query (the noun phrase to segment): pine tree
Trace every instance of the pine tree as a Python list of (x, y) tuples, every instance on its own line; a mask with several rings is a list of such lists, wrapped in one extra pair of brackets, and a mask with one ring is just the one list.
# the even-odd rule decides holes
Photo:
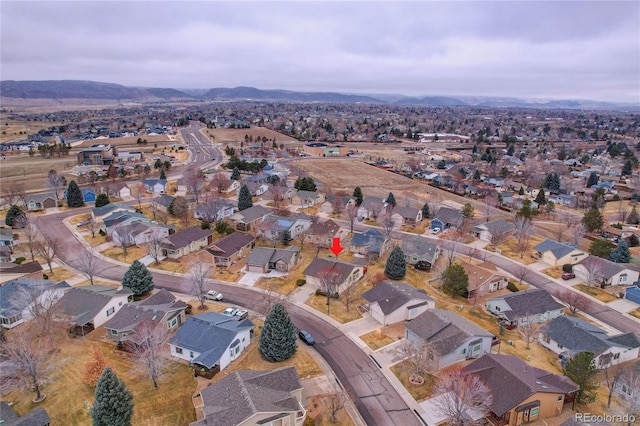
[(95, 207), (101, 207), (110, 203), (110, 201), (107, 193), (102, 193), (98, 195), (95, 202)]
[(442, 274), (441, 278), (442, 284), (442, 291), (451, 296), (462, 295), (468, 288), (468, 276), (462, 266), (457, 264), (452, 264), (447, 267)]
[(589, 254), (606, 259), (609, 259), (613, 248), (613, 244), (609, 241), (605, 239), (599, 238), (591, 242), (588, 250)]
[(134, 261), (124, 275), (122, 281), (123, 287), (127, 288), (133, 292), (135, 296), (143, 295), (154, 289), (153, 277), (145, 265), (135, 259)]
[(427, 203), (425, 203), (422, 208), (422, 213), (423, 219), (429, 218), (430, 216), (430, 211), (429, 204)]
[(476, 169), (473, 175), (472, 179), (475, 181), (480, 181), (481, 177), (480, 171), (477, 169)]
[(26, 217), (24, 213), (20, 207), (16, 205), (12, 205), (7, 212), (5, 218), (5, 224), (10, 227), (16, 227), (18, 228), (22, 226)]
[(608, 259), (616, 263), (629, 263), (631, 258), (629, 247), (626, 241), (620, 240), (617, 247), (612, 250)]
[(602, 228), (604, 224), (604, 221), (602, 215), (596, 205), (593, 205), (584, 215), (582, 222), (586, 228), (589, 233)]
[(280, 234), (279, 238), (281, 243), (286, 246), (287, 244), (288, 246), (291, 241), (291, 234), (289, 230), (283, 230)]
[(355, 200), (355, 202), (356, 206), (360, 206), (363, 200), (363, 195), (362, 191), (360, 187), (355, 187), (355, 188), (352, 195)]
[(280, 303), (275, 303), (266, 317), (264, 323), (259, 339), (258, 350), (267, 361), (274, 362), (279, 362), (290, 358), (297, 351), (297, 343), (296, 330), (288, 313)]
[(166, 173), (163, 167), (162, 169), (161, 167), (160, 172), (159, 179), (162, 180), (166, 180)]
[(81, 207), (85, 205), (82, 193), (80, 189), (73, 179), (69, 184), (67, 191), (67, 206), (73, 208), (77, 207)]
[(597, 395), (598, 384), (595, 377), (598, 373), (594, 360), (594, 354), (590, 352), (580, 352), (571, 358), (563, 369), (563, 373), (577, 385), (580, 387), (576, 395), (576, 403), (583, 404), (592, 402), (596, 399)]
[(317, 189), (317, 187), (314, 181), (311, 177), (310, 177), (309, 177), (303, 179), (306, 179), (305, 190), (310, 191), (316, 191)]
[(525, 191), (523, 187), (521, 186), (518, 192), (519, 195), (522, 196), (525, 194)]
[(391, 191), (388, 195), (388, 196), (385, 201), (387, 204), (393, 207), (396, 207), (396, 203), (397, 204), (394, 196), (392, 192)]
[(253, 206), (252, 198), (251, 194), (247, 185), (243, 185), (240, 189), (238, 200), (238, 210), (241, 211), (249, 208)]
[(538, 203), (539, 206), (545, 205), (547, 202), (546, 195), (543, 188), (541, 188), (538, 193), (535, 199), (535, 202)]
[(597, 185), (599, 181), (599, 178), (597, 172), (591, 172), (588, 178), (586, 185), (587, 188), (589, 188), (594, 185)]
[(475, 209), (474, 208), (470, 203), (465, 203), (461, 212), (462, 215), (466, 218), (468, 218), (473, 217)]
[(297, 190), (305, 190), (306, 188), (306, 180), (302, 177), (298, 177), (295, 182), (294, 184), (294, 188)]
[(384, 272), (387, 277), (394, 280), (399, 280), (404, 278), (406, 274), (406, 263), (405, 256), (402, 250), (398, 245), (391, 252), (386, 263)]
[(133, 414), (133, 395), (127, 388), (123, 381), (112, 371), (110, 367), (107, 367), (102, 374), (96, 385), (95, 396), (95, 401), (91, 409), (92, 426), (130, 426)]
[(240, 176), (240, 172), (238, 168), (239, 167), (234, 167), (231, 174), (230, 179), (231, 180), (239, 180)]

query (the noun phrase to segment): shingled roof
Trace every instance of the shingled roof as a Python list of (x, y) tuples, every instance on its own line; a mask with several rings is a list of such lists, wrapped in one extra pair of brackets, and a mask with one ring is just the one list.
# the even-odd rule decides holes
[(64, 281), (58, 282), (50, 280), (40, 279), (15, 279), (5, 283), (0, 286), (0, 316), (7, 318), (12, 316), (24, 310), (31, 302), (30, 298), (25, 298), (20, 296), (21, 291), (26, 291), (29, 295), (38, 296), (47, 291), (69, 288), (69, 284)]
[(504, 300), (509, 306), (511, 310), (502, 310), (501, 312), (507, 319), (512, 321), (522, 317), (526, 317), (553, 311), (564, 308), (564, 306), (558, 302), (546, 291), (542, 289), (532, 289), (527, 291), (517, 292), (493, 298), (487, 299), (487, 302), (494, 300)]
[(570, 253), (575, 250), (580, 250), (580, 248), (573, 244), (569, 243), (558, 242), (550, 239), (546, 239), (546, 240), (540, 243), (533, 247), (534, 250), (543, 253), (549, 251), (551, 251), (555, 258), (559, 259)]
[(261, 266), (266, 265), (271, 262), (276, 262), (281, 260), (288, 264), (293, 256), (300, 252), (300, 247), (293, 246), (285, 249), (272, 248), (266, 247), (255, 247), (249, 255), (246, 261), (246, 265), (256, 265)]
[(305, 270), (302, 274), (317, 278), (322, 270), (329, 270), (338, 274), (339, 282), (343, 283), (353, 271), (358, 266), (332, 259), (322, 258), (316, 257)]
[(129, 295), (134, 295), (131, 291), (125, 288), (118, 288), (102, 285), (91, 285), (87, 286), (74, 287), (68, 290), (62, 298), (56, 304), (62, 313), (70, 317), (73, 322), (78, 325), (84, 325), (93, 320), (96, 316), (111, 300), (114, 296)]
[(212, 234), (210, 229), (202, 229), (198, 226), (194, 226), (174, 233), (164, 238), (162, 246), (165, 248), (177, 249), (185, 247), (191, 243), (210, 236)]
[(370, 303), (378, 303), (382, 311), (385, 315), (389, 314), (413, 299), (418, 299), (428, 301), (434, 301), (424, 290), (416, 288), (406, 283), (402, 282), (382, 281), (371, 289), (363, 293), (362, 297)]
[(228, 257), (239, 251), (242, 248), (253, 242), (256, 239), (251, 235), (240, 232), (234, 232), (214, 242), (207, 250), (210, 253), (215, 256), (224, 257)]

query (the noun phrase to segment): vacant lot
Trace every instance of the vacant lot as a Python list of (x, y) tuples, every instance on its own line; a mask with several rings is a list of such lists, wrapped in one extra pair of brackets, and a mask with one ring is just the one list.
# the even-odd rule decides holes
[(213, 141), (217, 143), (222, 143), (245, 142), (245, 135), (252, 137), (254, 141), (258, 138), (266, 137), (269, 141), (273, 141), (274, 137), (277, 143), (284, 142), (297, 142), (296, 139), (264, 127), (254, 127), (247, 129), (229, 129), (225, 128), (209, 129), (205, 129), (204, 133), (213, 137)]

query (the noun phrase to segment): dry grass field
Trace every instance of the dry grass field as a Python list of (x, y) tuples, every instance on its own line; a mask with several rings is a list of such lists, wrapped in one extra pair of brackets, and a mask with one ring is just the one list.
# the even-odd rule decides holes
[(296, 139), (264, 127), (254, 127), (247, 129), (229, 129), (225, 128), (205, 129), (203, 131), (205, 135), (209, 135), (215, 143), (225, 143), (244, 142), (246, 134), (255, 140), (259, 137), (265, 137), (271, 141), (275, 138), (276, 143), (293, 142), (297, 142)]
[(336, 413), (336, 423), (332, 422), (330, 416), (330, 395), (319, 395), (310, 397), (308, 401), (309, 405), (307, 408), (307, 418), (312, 418), (315, 426), (328, 426), (332, 425), (349, 426), (353, 426), (354, 424), (347, 411), (343, 408)]
[(613, 295), (598, 287), (594, 286), (589, 287), (584, 284), (579, 284), (574, 286), (577, 289), (605, 303), (607, 303), (617, 299), (617, 297)]

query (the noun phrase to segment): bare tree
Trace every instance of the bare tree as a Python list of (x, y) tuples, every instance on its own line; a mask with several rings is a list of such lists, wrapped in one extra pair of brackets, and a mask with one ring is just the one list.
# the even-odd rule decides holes
[(155, 230), (147, 239), (147, 242), (149, 254), (154, 260), (155, 265), (159, 265), (159, 259), (162, 255), (163, 251), (163, 246), (165, 238), (163, 234), (159, 230)]
[(199, 195), (204, 185), (205, 179), (204, 173), (202, 171), (197, 165), (193, 165), (188, 167), (187, 167), (183, 174), (183, 179), (187, 188), (187, 193), (191, 194), (194, 198), (197, 205), (199, 201)]
[(514, 221), (515, 234), (517, 238), (517, 242), (516, 246), (521, 258), (523, 258), (525, 253), (529, 248), (529, 244), (533, 230), (533, 225), (532, 220), (523, 216), (517, 216)]
[(172, 203), (170, 207), (172, 215), (181, 219), (185, 228), (187, 227), (190, 218), (191, 210), (188, 201), (183, 197), (178, 196)]
[(204, 203), (199, 206), (197, 210), (201, 218), (209, 223), (213, 223), (220, 219), (220, 211), (225, 207), (226, 203), (224, 199), (220, 198), (214, 194), (209, 193), (205, 196)]
[(580, 263), (584, 268), (586, 272), (585, 280), (587, 287), (591, 287), (595, 283), (602, 278), (601, 264), (598, 257), (593, 256), (589, 256)]
[(333, 296), (338, 290), (340, 283), (340, 276), (338, 272), (330, 268), (324, 268), (318, 272), (318, 285), (320, 288), (326, 295), (327, 314), (329, 315), (330, 311), (330, 300)]
[(79, 254), (77, 264), (77, 269), (90, 281), (90, 285), (94, 285), (94, 280), (95, 276), (99, 273), (98, 266), (99, 268), (99, 260), (97, 256), (93, 247), (91, 247), (87, 250), (82, 250)]
[(344, 391), (340, 390), (336, 392), (329, 395), (327, 403), (329, 412), (330, 419), (332, 423), (337, 423), (337, 413), (344, 408), (345, 402), (347, 398)]
[(524, 316), (518, 319), (518, 330), (526, 342), (526, 349), (530, 350), (530, 341), (536, 337), (540, 328), (540, 324), (536, 321), (533, 315), (524, 314)]
[(385, 209), (385, 211), (379, 216), (378, 221), (382, 227), (383, 231), (383, 235), (388, 238), (390, 237), (396, 225), (394, 220), (392, 216), (393, 214), (393, 209)]
[(485, 196), (483, 200), (482, 209), (484, 217), (486, 222), (490, 221), (498, 203), (498, 198), (493, 193)]
[(410, 376), (409, 380), (414, 383), (418, 383), (422, 382), (424, 374), (431, 374), (437, 370), (439, 365), (439, 361), (431, 343), (424, 341), (417, 347), (407, 339), (400, 348), (400, 353), (407, 362), (408, 371)]
[(608, 363), (604, 368), (604, 372), (606, 383), (608, 389), (608, 393), (607, 408), (610, 408), (611, 404), (612, 396), (614, 390), (617, 384), (620, 380), (623, 374), (623, 369), (619, 366), (612, 366)]
[(464, 243), (462, 235), (456, 232), (450, 232), (448, 235), (449, 237), (447, 241), (443, 246), (446, 250), (446, 256), (449, 266), (453, 264), (457, 256), (460, 249), (460, 246)]
[(22, 219), (24, 223), (23, 233), (32, 261), (36, 260), (35, 259), (35, 252), (37, 252), (37, 248), (39, 243), (39, 232), (36, 226), (31, 221), (28, 215), (25, 214)]
[[(131, 193), (133, 197), (137, 200), (138, 205), (138, 209), (141, 209), (141, 201), (144, 197), (146, 194), (146, 189), (142, 182), (137, 182), (131, 186)], [(155, 216), (154, 214), (154, 218), (155, 220)]]
[(36, 245), (36, 252), (44, 259), (47, 264), (49, 268), (50, 273), (53, 273), (52, 266), (53, 261), (57, 255), (59, 250), (61, 246), (61, 241), (55, 238), (45, 237), (44, 239), (39, 241)]
[(286, 186), (286, 182), (278, 182), (278, 183), (270, 187), (268, 191), (271, 198), (273, 202), (273, 206), (277, 211), (281, 209), (284, 201), (286, 192), (288, 188)]
[(206, 285), (207, 275), (211, 272), (211, 268), (208, 264), (198, 261), (191, 265), (185, 277), (190, 287), (190, 292), (200, 303), (199, 309), (203, 310), (206, 308), (205, 301)]
[(20, 201), (24, 206), (24, 200), (26, 193), (26, 189), (24, 183), (20, 181), (13, 181), (11, 182), (7, 182), (2, 184), (1, 189), (2, 197), (6, 204), (10, 206), (15, 205)]
[(334, 195), (332, 201), (331, 199), (331, 204), (334, 216), (335, 215), (340, 216), (345, 208), (345, 204), (341, 196), (337, 195)]
[(44, 336), (50, 336), (55, 316), (57, 309), (56, 304), (62, 295), (60, 293), (48, 290), (45, 284), (37, 283), (26, 286), (21, 286), (11, 297), (9, 301), (10, 305), (15, 309), (22, 312), (25, 319), (29, 319), (34, 327), (33, 331), (39, 335)]
[(575, 291), (570, 290), (566, 290), (558, 293), (557, 298), (561, 301), (566, 304), (572, 314), (575, 314), (583, 310), (587, 307), (589, 303), (588, 299), (584, 296)]
[(573, 235), (572, 233), (573, 241), (572, 239), (573, 244), (577, 246), (586, 232), (586, 228), (581, 222), (573, 227)]
[(524, 265), (518, 265), (515, 272), (515, 276), (519, 279), (519, 284), (522, 284), (522, 282), (529, 273), (530, 271), (528, 267)]
[(132, 244), (131, 238), (131, 234), (133, 227), (131, 224), (121, 223), (114, 226), (112, 232), (112, 240), (117, 246), (123, 250), (123, 254), (125, 261), (127, 256), (127, 250), (129, 245)]
[(140, 325), (133, 336), (136, 344), (133, 347), (133, 353), (139, 368), (147, 372), (152, 381), (154, 389), (158, 390), (158, 382), (168, 362), (166, 354), (165, 344), (169, 334), (168, 329), (162, 321), (156, 325), (151, 320), (146, 320)]
[(231, 181), (224, 175), (225, 174), (221, 172), (213, 175), (210, 183), (210, 187), (215, 191), (220, 194), (224, 193), (230, 185)]
[(254, 306), (255, 311), (259, 312), (265, 316), (269, 313), (273, 304), (278, 303), (282, 304), (286, 300), (286, 296), (278, 292), (279, 284), (274, 281), (268, 281), (263, 290), (263, 297), (259, 298)]
[(350, 228), (350, 232), (353, 233), (354, 229), (354, 226), (358, 216), (358, 207), (354, 204), (350, 204), (352, 205), (348, 205), (345, 209), (345, 217), (346, 219), (349, 223)]
[[(441, 413), (445, 415), (449, 420), (449, 425), (454, 426), (468, 426), (482, 423), (493, 402), (493, 398), (491, 390), (483, 381), (480, 377), (474, 374), (468, 374), (458, 369), (443, 373), (438, 381), (434, 392), (437, 396), (433, 400), (435, 405)], [(471, 419), (469, 415), (470, 412), (479, 414), (481, 418), (478, 422)]]
[(20, 388), (36, 393), (33, 402), (38, 402), (44, 399), (41, 387), (49, 381), (53, 372), (59, 367), (55, 357), (56, 351), (52, 348), (50, 336), (37, 336), (32, 327), (19, 327), (10, 334), (4, 341), (0, 341), (0, 355), (4, 364), (0, 371), (0, 390), (9, 391)]
[(51, 169), (48, 173), (47, 180), (47, 186), (54, 194), (57, 204), (61, 203), (60, 202), (60, 193), (66, 185), (66, 180), (63, 176), (59, 175), (55, 169)]
[(88, 220), (88, 221), (87, 225), (88, 229), (91, 233), (93, 239), (95, 236), (95, 234), (100, 228), (98, 223), (94, 218), (92, 214)]

